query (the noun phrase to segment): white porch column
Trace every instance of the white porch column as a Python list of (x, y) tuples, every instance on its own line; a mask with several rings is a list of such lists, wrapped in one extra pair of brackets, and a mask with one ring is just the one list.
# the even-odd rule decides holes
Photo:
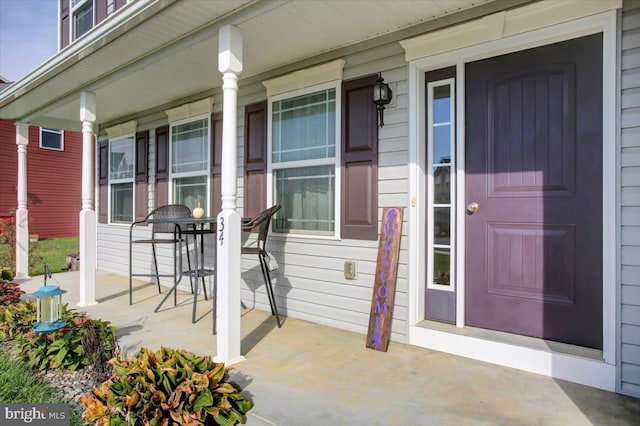
[(82, 155), (82, 207), (79, 218), (80, 226), (79, 248), (80, 252), (80, 282), (78, 306), (88, 306), (97, 304), (95, 296), (96, 258), (96, 217), (94, 209), (94, 137), (93, 126), (96, 119), (96, 98), (94, 92), (82, 92), (80, 99), (80, 119), (82, 123), (83, 144)]
[(29, 259), (29, 230), (27, 200), (27, 153), (29, 124), (16, 122), (16, 140), (18, 155), (17, 197), (16, 224), (16, 277), (20, 278), (28, 276)]
[(217, 217), (217, 267), (216, 276), (218, 292), (216, 299), (217, 307), (217, 351), (216, 360), (230, 364), (246, 359), (240, 354), (241, 342), (240, 321), (241, 317), (240, 280), (241, 230), (240, 217), (236, 210), (237, 184), (237, 107), (238, 75), (242, 70), (242, 32), (234, 26), (224, 26), (219, 33), (219, 70), (223, 75), (223, 119), (221, 188), (222, 210)]

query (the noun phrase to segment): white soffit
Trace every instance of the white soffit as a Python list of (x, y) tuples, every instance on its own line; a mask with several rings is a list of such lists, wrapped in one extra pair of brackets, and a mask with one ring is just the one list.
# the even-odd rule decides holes
[[(47, 123), (54, 127), (71, 128), (77, 120), (77, 95), (82, 90), (95, 91), (98, 102), (98, 123), (109, 123), (186, 98), (194, 99), (198, 94), (222, 86), (221, 77), (217, 69), (217, 24), (235, 24), (243, 33), (244, 68), (240, 78), (245, 78), (315, 57), (325, 53), (488, 3), (493, 0), (305, 0), (268, 2), (249, 0), (232, 1), (182, 1), (152, 4), (156, 6), (153, 13), (134, 15), (126, 22), (118, 15), (125, 16), (138, 2), (131, 3), (89, 33), (84, 40), (78, 40), (17, 84), (21, 87), (9, 95), (0, 96), (3, 118), (28, 119), (34, 123)], [(118, 18), (125, 23), (114, 25)]]
[(622, 0), (604, 0), (596, 1), (574, 0), (547, 0), (509, 10), (499, 12), (485, 17), (399, 42), (405, 50), (405, 57), (407, 62), (426, 57), (507, 37), (593, 15), (622, 7)]
[(237, 24), (242, 31), (245, 42), (244, 50), (245, 68), (243, 75), (253, 75), (337, 49), (355, 44), (475, 7), (494, 0), (311, 0), (297, 0), (284, 3), (270, 11)]

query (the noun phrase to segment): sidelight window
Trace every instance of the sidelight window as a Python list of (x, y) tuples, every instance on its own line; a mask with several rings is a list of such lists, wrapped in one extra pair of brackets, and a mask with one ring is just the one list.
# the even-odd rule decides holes
[(427, 83), (427, 101), (428, 105), (427, 132), (428, 149), (427, 162), (429, 170), (428, 186), (427, 191), (428, 197), (427, 234), (429, 252), (427, 265), (429, 276), (428, 287), (436, 289), (448, 289), (453, 290), (453, 278), (455, 263), (453, 246), (455, 235), (455, 219), (454, 215), (455, 189), (454, 155), (455, 151), (455, 119), (454, 78)]

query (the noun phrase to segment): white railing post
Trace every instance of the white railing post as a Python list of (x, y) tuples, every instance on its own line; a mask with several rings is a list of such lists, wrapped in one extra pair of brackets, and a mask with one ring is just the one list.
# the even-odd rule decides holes
[(96, 217), (94, 209), (94, 134), (93, 127), (96, 120), (96, 97), (94, 92), (82, 92), (80, 99), (80, 120), (82, 124), (83, 145), (82, 150), (82, 207), (79, 217), (80, 226), (79, 230), (80, 236), (79, 240), (80, 256), (80, 282), (78, 306), (97, 305), (95, 291), (96, 265)]
[(237, 27), (225, 26), (219, 31), (219, 70), (223, 75), (223, 129), (222, 133), (221, 186), (222, 210), (217, 217), (217, 266), (216, 277), (218, 294), (214, 300), (217, 305), (217, 351), (216, 360), (230, 364), (245, 360), (240, 351), (241, 345), (240, 274), (241, 220), (236, 208), (237, 188), (237, 110), (238, 75), (242, 70), (242, 33)]
[(16, 255), (16, 277), (21, 278), (28, 276), (29, 260), (29, 223), (27, 203), (27, 148), (29, 141), (29, 124), (16, 122), (16, 140), (18, 156), (17, 197), (17, 209), (15, 215)]

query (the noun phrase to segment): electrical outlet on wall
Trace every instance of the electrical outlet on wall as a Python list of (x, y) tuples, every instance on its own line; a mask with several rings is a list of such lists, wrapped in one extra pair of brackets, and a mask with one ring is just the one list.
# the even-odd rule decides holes
[(352, 260), (346, 260), (344, 263), (344, 277), (347, 279), (355, 279), (356, 275), (356, 262)]

